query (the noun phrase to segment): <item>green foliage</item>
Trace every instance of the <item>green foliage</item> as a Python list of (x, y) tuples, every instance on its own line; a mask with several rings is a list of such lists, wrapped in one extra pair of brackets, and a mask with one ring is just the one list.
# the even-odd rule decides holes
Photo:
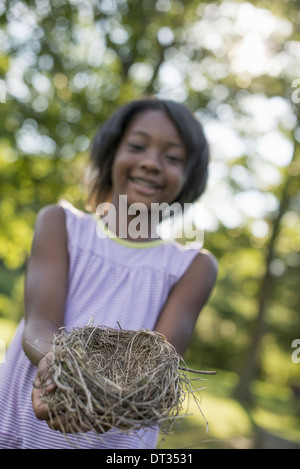
[(299, 366), (291, 361), (291, 342), (300, 336), (299, 308), (300, 226), (299, 214), (300, 188), (300, 148), (299, 103), (293, 102), (293, 81), (300, 78), (298, 10), (297, 3), (280, 0), (259, 2), (200, 2), (196, 0), (109, 0), (105, 1), (63, 0), (0, 0), (0, 77), (6, 83), (6, 102), (0, 105), (0, 317), (17, 321), (23, 316), (23, 282), (37, 213), (44, 206), (65, 197), (80, 208), (85, 208), (86, 192), (84, 181), (90, 143), (97, 128), (121, 104), (147, 93), (178, 100), (187, 104), (203, 122), (211, 145), (210, 182), (202, 203), (208, 218), (203, 247), (213, 251), (219, 262), (219, 275), (216, 288), (196, 327), (193, 341), (187, 353), (188, 359), (202, 366), (222, 368), (240, 373), (244, 369), (247, 352), (258, 329), (255, 321), (261, 312), (264, 333), (258, 341), (259, 355), (255, 376), (276, 384), (299, 384)]

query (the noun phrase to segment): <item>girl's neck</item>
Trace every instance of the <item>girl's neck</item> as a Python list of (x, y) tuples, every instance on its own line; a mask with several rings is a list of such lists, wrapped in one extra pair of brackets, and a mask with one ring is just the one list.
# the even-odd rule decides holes
[(126, 200), (118, 198), (120, 199), (112, 203), (106, 204), (107, 207), (103, 206), (101, 212), (97, 210), (98, 214), (108, 229), (118, 237), (129, 241), (138, 242), (147, 242), (160, 239), (156, 229), (160, 219), (147, 209), (143, 203), (139, 208), (139, 204), (127, 205)]

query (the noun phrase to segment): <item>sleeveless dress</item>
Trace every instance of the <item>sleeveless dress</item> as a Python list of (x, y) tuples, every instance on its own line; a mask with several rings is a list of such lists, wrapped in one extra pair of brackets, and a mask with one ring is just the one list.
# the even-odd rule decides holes
[[(177, 243), (161, 240), (144, 243), (137, 243), (114, 237), (101, 224), (94, 215), (79, 211), (66, 201), (59, 201), (65, 212), (69, 257), (69, 279), (64, 326), (68, 328), (85, 326), (92, 320), (94, 325), (118, 328), (118, 322), (123, 329), (137, 330), (142, 329), (153, 330), (162, 309), (174, 284), (179, 280), (199, 252), (199, 248), (186, 248)], [(158, 429), (154, 428), (140, 430), (128, 433), (113, 429), (102, 435), (98, 435), (93, 432), (69, 436), (70, 443), (66, 440), (61, 432), (51, 430), (45, 421), (38, 420), (33, 412), (31, 399), (32, 385), (36, 375), (37, 369), (26, 356), (22, 348), (22, 336), (24, 328), (24, 319), (22, 319), (6, 354), (5, 360), (0, 367), (0, 449), (70, 449), (74, 448), (87, 449), (153, 449), (157, 446)]]

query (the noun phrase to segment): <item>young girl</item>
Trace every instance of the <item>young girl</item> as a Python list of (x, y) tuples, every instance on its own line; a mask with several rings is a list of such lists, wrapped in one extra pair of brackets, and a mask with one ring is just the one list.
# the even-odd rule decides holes
[[(167, 204), (193, 202), (203, 191), (207, 180), (208, 148), (201, 126), (185, 107), (177, 103), (150, 98), (135, 101), (124, 106), (99, 129), (92, 146), (91, 161), (93, 176), (89, 199), (94, 208), (94, 213), (81, 212), (65, 201), (43, 208), (37, 218), (31, 256), (27, 270), (25, 290), (25, 315), (7, 352), (6, 361), (0, 368), (0, 448), (72, 448), (59, 430), (59, 421), (50, 429), (49, 416), (40, 398), (44, 388), (53, 391), (55, 385), (46, 377), (53, 335), (62, 326), (67, 328), (85, 326), (92, 317), (95, 325), (117, 328), (119, 323), (123, 329), (149, 329), (162, 332), (182, 356), (190, 341), (196, 320), (215, 283), (217, 268), (215, 258), (207, 252), (194, 248), (187, 248), (177, 243), (160, 239), (151, 226), (153, 219), (152, 207)], [(158, 431), (152, 428), (126, 433), (113, 429), (99, 436), (92, 432), (69, 437), (78, 448), (156, 448)], [(129, 208), (137, 203), (146, 223), (144, 233), (133, 229), (137, 214)], [(101, 216), (96, 217), (97, 207), (104, 202), (109, 202), (106, 219), (115, 221), (107, 228)]]

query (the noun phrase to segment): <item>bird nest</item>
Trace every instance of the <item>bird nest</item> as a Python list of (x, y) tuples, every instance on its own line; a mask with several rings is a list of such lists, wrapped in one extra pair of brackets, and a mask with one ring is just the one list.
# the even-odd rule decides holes
[(182, 405), (187, 393), (192, 392), (187, 372), (179, 366), (182, 360), (174, 348), (161, 333), (145, 330), (136, 331), (86, 326), (68, 331), (62, 329), (54, 336), (53, 347), (53, 358), (49, 367), (49, 374), (57, 386), (53, 392), (44, 393), (42, 399), (48, 408), (50, 419), (59, 418), (62, 433), (66, 434), (92, 430), (100, 434), (114, 427), (126, 431), (147, 427), (159, 426), (165, 428), (165, 423), (172, 422), (182, 412)]

